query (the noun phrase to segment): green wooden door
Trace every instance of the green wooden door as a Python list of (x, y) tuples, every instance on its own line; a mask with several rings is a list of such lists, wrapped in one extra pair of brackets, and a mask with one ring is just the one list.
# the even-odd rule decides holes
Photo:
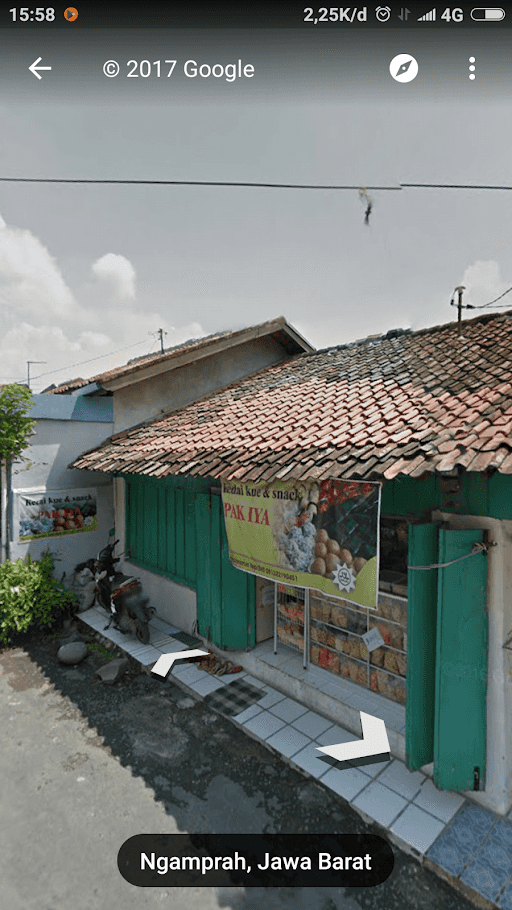
[[(413, 770), (434, 761), (434, 782), (439, 789), (453, 790), (482, 789), (485, 781), (486, 737), (487, 643), (486, 587), (487, 579), (487, 557), (479, 554), (437, 570), (409, 570), (408, 605), (408, 655), (406, 721), (406, 753), (408, 766)], [(431, 524), (410, 527), (409, 565), (417, 567), (450, 562), (470, 553), (474, 543), (483, 541), (484, 532), (480, 530), (444, 530)]]
[[(437, 570), (413, 570), (408, 571), (407, 668), (406, 721), (406, 757), (409, 768), (415, 770), (432, 761), (434, 752), (435, 671), (436, 661), (437, 597)], [(438, 563), (438, 527), (433, 524), (411, 525), (409, 529), (409, 564), (413, 566), (431, 565)]]
[[(436, 692), (434, 746), (434, 780), (438, 788), (452, 790), (483, 789), (485, 781), (486, 743), (487, 636), (486, 594), (487, 576), (487, 557), (482, 553), (458, 562), (439, 571), (436, 671)], [(483, 530), (445, 530), (441, 529), (439, 535), (439, 562), (445, 563), (459, 558), (470, 552), (474, 543), (483, 541)]]
[(221, 496), (196, 493), (197, 582), (197, 611), (198, 631), (209, 638), (211, 642), (221, 648), (242, 649), (255, 643), (255, 585), (254, 576), (233, 567), (229, 559), (229, 553), (222, 509)]

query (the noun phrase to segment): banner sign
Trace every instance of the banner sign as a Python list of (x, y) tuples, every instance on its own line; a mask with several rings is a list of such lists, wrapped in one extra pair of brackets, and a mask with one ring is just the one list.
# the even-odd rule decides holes
[(21, 542), (42, 538), (66, 535), (97, 530), (97, 489), (75, 489), (54, 491), (42, 490), (18, 492), (19, 538)]
[(369, 607), (377, 606), (380, 484), (367, 482), (330, 480), (320, 483), (313, 481), (289, 481), (270, 484), (232, 481), (222, 481), (222, 496), (230, 560), (239, 569), (284, 584), (319, 590), (328, 595)]

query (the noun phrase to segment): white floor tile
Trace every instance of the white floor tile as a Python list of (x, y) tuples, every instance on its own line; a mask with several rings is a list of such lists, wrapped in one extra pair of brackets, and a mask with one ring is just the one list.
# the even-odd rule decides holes
[(203, 696), (224, 687), (224, 683), (219, 679), (210, 676), (209, 678), (188, 683), (188, 684), (193, 691)]
[(91, 609), (82, 613), (78, 614), (77, 618), (85, 622), (86, 624), (96, 626), (100, 622), (102, 618), (96, 610)]
[(292, 757), (292, 763), (296, 765), (317, 779), (319, 779), (331, 769), (331, 766), (325, 761), (321, 759), (321, 753), (317, 751), (315, 742), (301, 750)]
[(250, 675), (246, 675), (245, 677), (245, 681), (258, 688), (263, 688), (265, 687), (265, 683), (264, 683), (260, 680)]
[(267, 694), (258, 702), (261, 708), (267, 709), (271, 707), (281, 701), (285, 699), (284, 695), (276, 690), (269, 687), (265, 687), (266, 689), (268, 688)]
[(265, 711), (263, 711), (259, 714), (243, 724), (244, 728), (251, 731), (255, 735), (263, 740), (267, 739), (274, 734), (285, 725), (284, 721)]
[(271, 713), (280, 718), (287, 723), (290, 723), (307, 712), (307, 708), (299, 703), (286, 697), (284, 700), (280, 701), (270, 708)]
[(416, 806), (412, 804), (407, 807), (403, 813), (391, 826), (391, 831), (407, 843), (412, 846), (421, 853), (426, 853), (443, 829), (445, 827), (444, 822), (433, 817)]
[(446, 823), (450, 821), (464, 802), (464, 798), (456, 793), (437, 790), (430, 779), (426, 779), (413, 801), (414, 805), (425, 810), (437, 818)]
[(403, 728), (405, 721), (405, 715), (400, 711), (396, 712), (392, 706), (390, 709), (382, 709), (382, 708), (375, 712), (377, 716), (382, 719), (387, 727), (396, 732)]
[(349, 731), (336, 725), (333, 725), (323, 733), (316, 737), (316, 741), (319, 746), (327, 746), (334, 745), (338, 743), (346, 743), (355, 741), (359, 738)]
[(155, 647), (147, 646), (138, 651), (129, 652), (133, 658), (143, 665), (148, 666), (155, 663), (162, 654)]
[(238, 673), (234, 674), (224, 674), (221, 678), (226, 685), (230, 684), (236, 680), (247, 680), (247, 675), (244, 670)]
[(290, 656), (281, 654), (282, 653), (275, 654), (271, 654), (263, 655), (262, 660), (269, 665), (281, 668), (290, 660)]
[(312, 742), (309, 738), (292, 727), (287, 725), (266, 740), (267, 744), (271, 746), (279, 752), (287, 757), (291, 757)]
[(352, 801), (363, 789), (371, 784), (370, 779), (358, 770), (353, 768), (346, 768), (342, 769), (332, 768), (321, 778), (322, 783), (348, 801)]
[(238, 723), (243, 724), (250, 719), (261, 713), (262, 713), (260, 708), (258, 704), (253, 704), (243, 711), (237, 715), (233, 716), (233, 720)]
[(159, 643), (155, 642), (154, 645), (160, 652), (165, 654), (172, 653), (176, 653), (183, 650), (187, 650), (187, 646), (181, 643), (171, 639), (168, 639), (164, 642)]
[(125, 635), (117, 630), (113, 629), (109, 629), (108, 631), (103, 632), (105, 638), (106, 638), (118, 645), (122, 646), (125, 650), (129, 649), (140, 648), (141, 644), (138, 640), (130, 636)]
[(424, 776), (420, 771), (410, 772), (405, 765), (398, 760), (394, 760), (379, 776), (379, 783), (383, 784), (402, 796), (408, 801), (412, 800), (419, 791), (425, 780)]
[(396, 793), (383, 786), (377, 781), (372, 781), (367, 788), (354, 799), (351, 800), (351, 803), (384, 827), (389, 827), (399, 814), (407, 805), (407, 800)]
[(323, 733), (332, 726), (331, 721), (327, 720), (323, 717), (311, 711), (307, 711), (307, 712), (292, 722), (292, 726), (312, 739), (314, 739)]
[(294, 678), (299, 678), (304, 679), (307, 671), (306, 671), (301, 662), (300, 666), (292, 665), (290, 661), (283, 669), (283, 673), (284, 672)]
[(150, 625), (171, 635), (172, 634), (180, 631), (178, 628), (167, 622), (163, 620), (158, 617), (153, 617), (150, 621)]
[(181, 681), (187, 685), (201, 679), (209, 678), (209, 674), (191, 665), (187, 665), (176, 662), (171, 669), (171, 674), (177, 677)]
[(330, 683), (322, 686), (318, 686), (319, 690), (325, 694), (339, 701), (344, 702), (349, 693), (343, 686), (338, 684)]
[(390, 761), (385, 761), (383, 762), (375, 762), (367, 765), (363, 765), (359, 766), (359, 770), (372, 778), (376, 778), (382, 771), (390, 765)]

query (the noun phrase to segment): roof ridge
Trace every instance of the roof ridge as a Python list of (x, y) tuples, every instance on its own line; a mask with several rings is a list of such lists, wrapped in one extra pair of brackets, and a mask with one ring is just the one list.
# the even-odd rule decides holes
[(300, 357), (309, 357), (333, 351), (342, 350), (359, 346), (365, 346), (372, 342), (379, 342), (405, 336), (411, 337), (415, 337), (419, 335), (435, 333), (443, 329), (447, 329), (454, 327), (472, 325), (478, 322), (484, 323), (496, 319), (503, 319), (506, 317), (512, 317), (512, 308), (502, 313), (489, 313), (467, 319), (463, 321), (459, 324), (457, 320), (433, 326), (424, 327), (419, 329), (405, 328), (390, 329), (386, 333), (370, 335), (365, 338), (330, 346), (310, 352), (304, 352)]

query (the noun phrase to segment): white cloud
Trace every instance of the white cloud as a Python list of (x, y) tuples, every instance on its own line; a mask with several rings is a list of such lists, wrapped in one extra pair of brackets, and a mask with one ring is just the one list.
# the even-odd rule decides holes
[(124, 256), (112, 253), (108, 253), (100, 258), (91, 266), (94, 273), (100, 280), (105, 281), (113, 285), (115, 292), (123, 299), (127, 298), (131, 299), (135, 299), (135, 270), (129, 260)]
[(91, 267), (97, 278), (108, 283), (110, 288), (98, 291), (97, 282), (86, 287), (78, 300), (64, 279), (59, 264), (37, 237), (27, 230), (9, 226), (0, 217), (0, 382), (24, 381), (27, 375), (27, 361), (45, 361), (31, 366), (32, 389), (37, 392), (49, 385), (80, 375), (85, 378), (123, 364), (132, 358), (159, 350), (157, 331), (160, 327), (164, 330), (164, 346), (168, 347), (205, 334), (201, 325), (195, 322), (176, 328), (167, 316), (157, 311), (145, 312), (139, 308), (126, 307), (126, 298), (135, 298), (135, 270), (126, 257), (110, 253), (97, 260)]
[(21, 313), (36, 324), (51, 318), (74, 318), (77, 312), (77, 305), (71, 292), (67, 286), (56, 262), (47, 249), (30, 231), (8, 226), (0, 215), (0, 305), (10, 312)]
[(82, 345), (91, 347), (96, 349), (109, 348), (112, 344), (111, 338), (107, 335), (101, 332), (85, 331), (80, 334), (80, 341)]
[[(493, 260), (477, 260), (465, 270), (461, 283), (466, 289), (463, 295), (463, 304), (470, 304), (474, 306), (483, 306), (503, 294), (512, 283), (501, 279), (499, 264)], [(512, 308), (512, 294), (508, 301)], [(496, 312), (493, 308), (489, 306), (489, 312)], [(507, 304), (507, 296), (502, 303)], [(468, 316), (477, 315), (469, 313)], [(458, 295), (454, 295), (456, 301)]]

